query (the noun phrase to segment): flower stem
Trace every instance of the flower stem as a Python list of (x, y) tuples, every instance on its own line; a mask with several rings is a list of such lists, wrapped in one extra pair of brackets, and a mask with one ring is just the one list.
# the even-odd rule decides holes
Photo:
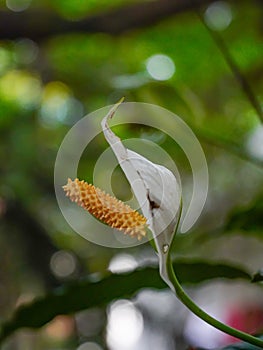
[(219, 321), (212, 317), (196, 305), (192, 299), (186, 294), (179, 282), (173, 269), (173, 266), (171, 260), (170, 253), (167, 260), (167, 270), (168, 276), (170, 281), (174, 287), (177, 296), (184, 305), (196, 315), (204, 321), (221, 331), (222, 331), (232, 336), (259, 347), (263, 349), (263, 340), (231, 327)]

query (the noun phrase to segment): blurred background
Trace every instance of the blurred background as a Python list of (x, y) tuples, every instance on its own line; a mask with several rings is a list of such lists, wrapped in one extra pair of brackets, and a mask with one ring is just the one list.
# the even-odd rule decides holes
[[(209, 194), (203, 213), (191, 232), (178, 235), (174, 253), (175, 259), (191, 263), (197, 261), (231, 264), (262, 280), (263, 256), (263, 117), (262, 109), (263, 93), (263, 7), (261, 1), (141, 0), (136, 1), (70, 0), (0, 0), (0, 141), (0, 317), (2, 322), (10, 318), (17, 307), (51, 293), (56, 288), (65, 284), (76, 284), (88, 277), (92, 281), (98, 281), (110, 272), (116, 273), (132, 271), (139, 266), (156, 264), (157, 258), (148, 244), (124, 250), (106, 248), (90, 243), (74, 232), (64, 219), (57, 205), (53, 185), (53, 172), (57, 151), (68, 130), (87, 113), (116, 102), (122, 95), (129, 101), (152, 103), (168, 109), (180, 116), (193, 130), (201, 143), (207, 158), (210, 180)], [(131, 297), (109, 295), (107, 304), (94, 306), (66, 316), (57, 311), (58, 316), (38, 330), (22, 329), (10, 336), (3, 346), (4, 350), (103, 350), (158, 350), (187, 349), (191, 347), (219, 348), (235, 340), (215, 330), (192, 316), (168, 289), (139, 288)], [(242, 279), (208, 278), (201, 283), (184, 284), (188, 292), (207, 311), (224, 322), (249, 332), (263, 332), (263, 298), (261, 282), (252, 284)], [(142, 138), (158, 143), (174, 160), (180, 172), (183, 188), (191, 194), (192, 178), (190, 165), (182, 151), (166, 134), (148, 127), (126, 125), (118, 129), (118, 136)], [(102, 136), (95, 139), (84, 153), (79, 166), (79, 177), (91, 182), (94, 163), (107, 146)], [(117, 167), (112, 176), (112, 187), (117, 198), (126, 200), (132, 193), (120, 170)], [(35, 318), (43, 316), (32, 314), (32, 325), (37, 328)], [(113, 287), (118, 290), (121, 284)]]

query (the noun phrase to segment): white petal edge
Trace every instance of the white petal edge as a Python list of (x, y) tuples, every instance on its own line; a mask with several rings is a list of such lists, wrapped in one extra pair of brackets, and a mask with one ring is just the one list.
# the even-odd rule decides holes
[(144, 157), (135, 152), (128, 149), (123, 145), (120, 138), (115, 135), (108, 125), (108, 120), (112, 118), (123, 99), (114, 105), (103, 119), (101, 124), (104, 135), (106, 139), (113, 151), (126, 177), (130, 184), (136, 198), (151, 230), (153, 235), (159, 258), (160, 274), (164, 281), (169, 285), (172, 290), (174, 288), (169, 280), (166, 269), (166, 265), (169, 249), (173, 240), (180, 217), (181, 207), (181, 188), (179, 183), (173, 173), (163, 166), (153, 163)]

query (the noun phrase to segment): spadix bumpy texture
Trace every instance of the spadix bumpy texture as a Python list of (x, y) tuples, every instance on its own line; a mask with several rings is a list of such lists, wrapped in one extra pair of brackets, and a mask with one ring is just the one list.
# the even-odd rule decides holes
[(90, 184), (82, 180), (76, 179), (73, 181), (69, 178), (67, 184), (63, 188), (69, 198), (85, 209), (94, 216), (106, 224), (121, 231), (126, 234), (128, 234), (133, 237), (137, 237), (139, 240), (146, 235), (146, 218), (145, 218), (137, 212), (121, 201)]

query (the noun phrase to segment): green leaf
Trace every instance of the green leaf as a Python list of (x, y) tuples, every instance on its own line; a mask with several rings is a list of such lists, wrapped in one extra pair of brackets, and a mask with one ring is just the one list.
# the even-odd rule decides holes
[(205, 262), (200, 262), (196, 261), (194, 262), (178, 261), (173, 264), (175, 272), (181, 284), (195, 284), (200, 283), (206, 280), (217, 278), (223, 278), (232, 279), (239, 278), (246, 279), (250, 278), (248, 273), (241, 269), (236, 267), (224, 264), (220, 264)]
[(252, 283), (263, 282), (263, 270), (258, 271), (254, 276), (253, 276), (251, 281)]
[(252, 231), (260, 234), (259, 236), (263, 237), (263, 199), (261, 195), (253, 204), (246, 208), (237, 210), (232, 213), (229, 218), (225, 228), (230, 231), (235, 230), (240, 230), (252, 232)]
[[(113, 274), (99, 281), (94, 282), (89, 279), (76, 282), (58, 288), (48, 295), (37, 299), (31, 303), (19, 307), (15, 312), (11, 320), (4, 323), (1, 328), (0, 342), (17, 330), (24, 327), (34, 328), (38, 328), (50, 321), (56, 316), (60, 314), (71, 314), (81, 310), (100, 305), (105, 305), (114, 299), (131, 297), (137, 291), (143, 288), (151, 288), (162, 289), (168, 287), (161, 279), (159, 275), (158, 268), (147, 267), (128, 274)], [(209, 279), (216, 278), (241, 278), (249, 280), (251, 278), (248, 273), (236, 267), (220, 264), (204, 262), (175, 261), (174, 267), (180, 281), (185, 284), (202, 282)]]

